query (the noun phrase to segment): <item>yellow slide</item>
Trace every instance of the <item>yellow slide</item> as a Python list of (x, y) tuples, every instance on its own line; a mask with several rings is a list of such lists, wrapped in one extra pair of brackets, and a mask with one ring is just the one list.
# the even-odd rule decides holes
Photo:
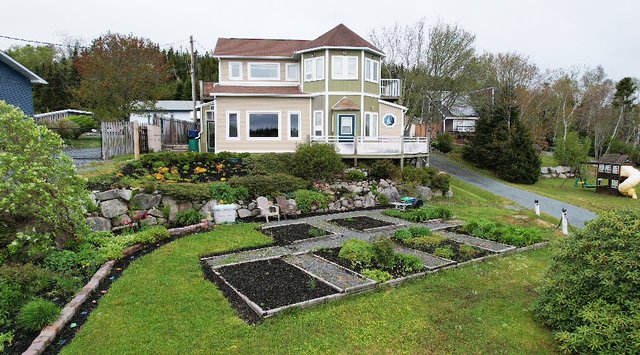
[(621, 166), (620, 177), (628, 177), (625, 181), (619, 185), (618, 189), (620, 193), (626, 196), (632, 197), (633, 199), (637, 199), (637, 196), (635, 187), (640, 181), (640, 171), (639, 171), (631, 166), (626, 166)]

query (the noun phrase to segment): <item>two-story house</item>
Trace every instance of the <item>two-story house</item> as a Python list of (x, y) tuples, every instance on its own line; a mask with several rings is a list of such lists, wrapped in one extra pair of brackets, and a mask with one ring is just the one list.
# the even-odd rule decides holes
[(33, 116), (34, 110), (32, 87), (33, 84), (47, 84), (46, 81), (34, 73), (2, 51), (0, 51), (0, 99), (21, 109), (27, 116)]
[(202, 151), (260, 152), (294, 152), (297, 144), (308, 140), (334, 144), (339, 152), (346, 158), (395, 158), (426, 156), (428, 149), (427, 138), (403, 137), (406, 108), (393, 102), (399, 99), (399, 79), (381, 79), (381, 60), (384, 55), (380, 50), (345, 26), (341, 24), (314, 40), (249, 39), (219, 38), (213, 54), (219, 59), (219, 83), (204, 84), (204, 92), (214, 100), (202, 105)]

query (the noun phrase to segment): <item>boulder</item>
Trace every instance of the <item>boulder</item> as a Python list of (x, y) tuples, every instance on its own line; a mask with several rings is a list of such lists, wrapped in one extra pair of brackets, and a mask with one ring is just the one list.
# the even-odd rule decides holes
[(105, 201), (112, 200), (118, 198), (118, 190), (116, 189), (113, 189), (102, 192), (99, 192), (95, 194), (96, 199), (99, 201)]
[(390, 186), (390, 185), (385, 179), (381, 179), (379, 182), (378, 187), (381, 188), (386, 188)]
[(561, 174), (558, 174), (558, 178), (565, 179), (567, 178), (567, 175), (563, 173), (559, 173)]
[(426, 201), (430, 200), (433, 196), (434, 194), (431, 188), (427, 186), (418, 186), (416, 189), (416, 198)]
[(137, 193), (131, 200), (131, 204), (137, 208), (147, 210), (157, 206), (160, 202), (162, 197), (159, 195), (155, 195), (144, 193)]
[(156, 217), (150, 216), (146, 216), (148, 217), (141, 221), (140, 220), (140, 224), (143, 225), (151, 226), (159, 224), (158, 223), (158, 221)]
[(388, 198), (389, 202), (398, 202), (400, 199), (400, 195), (398, 189), (394, 186), (390, 186), (379, 191), (379, 193), (386, 196)]
[(240, 218), (244, 218), (251, 217), (252, 215), (252, 211), (246, 208), (242, 208), (237, 210), (238, 216)]
[(211, 200), (207, 202), (199, 209), (199, 210), (202, 215), (205, 216), (206, 216), (207, 212), (211, 213), (212, 216), (213, 214), (212, 208), (218, 204), (217, 200)]
[(111, 231), (112, 226), (110, 220), (106, 218), (100, 217), (90, 217), (86, 219), (88, 225), (91, 229), (91, 230), (95, 232), (100, 231)]
[(252, 202), (248, 204), (248, 209), (253, 210), (257, 208), (257, 204), (256, 202)]
[(368, 195), (364, 197), (363, 203), (363, 207), (366, 208), (372, 207), (375, 206), (375, 200), (373, 196)]
[(541, 174), (548, 174), (549, 172), (549, 167), (541, 167)]
[(364, 205), (363, 201), (361, 200), (354, 200), (353, 204), (354, 208), (362, 208)]
[(132, 196), (132, 190), (125, 189), (121, 189), (117, 191), (118, 197), (126, 201), (130, 201), (130, 200)]
[(115, 199), (105, 201), (100, 204), (100, 208), (102, 216), (109, 219), (123, 214), (127, 212), (128, 208), (127, 204)]
[(434, 193), (434, 197), (441, 197), (443, 196), (443, 192), (440, 190), (435, 190)]
[(452, 198), (453, 196), (453, 191), (450, 189), (443, 195), (447, 198)]
[(130, 224), (132, 221), (130, 217), (128, 215), (124, 214), (123, 215), (116, 217), (112, 219), (112, 223), (113, 227), (118, 227)]
[(157, 208), (153, 208), (148, 211), (148, 215), (158, 218), (164, 218), (164, 212), (161, 210)]

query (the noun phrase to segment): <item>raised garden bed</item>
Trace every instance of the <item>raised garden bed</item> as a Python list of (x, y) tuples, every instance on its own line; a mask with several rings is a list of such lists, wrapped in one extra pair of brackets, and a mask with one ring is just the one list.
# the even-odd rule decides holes
[(335, 294), (338, 292), (322, 281), (279, 259), (280, 258), (224, 266), (214, 270), (222, 279), (238, 292), (248, 298), (258, 309), (252, 307), (257, 312), (261, 312), (263, 317), (268, 310), (275, 310), (281, 307), (298, 304), (307, 301)]
[[(435, 234), (432, 236), (434, 243), (428, 244), (424, 244), (409, 242), (396, 241), (400, 244), (410, 248), (422, 251), (443, 258), (459, 262), (463, 262), (483, 257), (492, 253), (487, 250), (482, 249), (466, 244), (460, 243)], [(441, 241), (437, 242), (438, 238), (441, 238)]]
[(328, 231), (305, 223), (297, 223), (295, 224), (291, 224), (273, 227), (268, 227), (262, 228), (261, 232), (271, 237), (272, 237), (275, 242), (280, 245), (285, 245), (297, 242), (325, 237), (332, 234)]
[[(366, 267), (353, 266), (349, 261), (338, 256), (341, 248), (330, 248), (328, 249), (323, 249), (315, 251), (314, 254), (348, 269), (350, 269), (356, 272), (361, 274)], [(390, 269), (392, 270), (386, 270), (395, 278), (399, 278), (418, 273), (424, 271), (426, 269), (418, 270), (412, 273), (404, 273), (397, 270)]]
[(397, 224), (377, 219), (372, 218), (367, 216), (357, 216), (355, 217), (349, 217), (329, 220), (328, 222), (343, 227), (363, 232), (373, 231), (382, 229), (386, 229), (386, 227), (397, 226)]

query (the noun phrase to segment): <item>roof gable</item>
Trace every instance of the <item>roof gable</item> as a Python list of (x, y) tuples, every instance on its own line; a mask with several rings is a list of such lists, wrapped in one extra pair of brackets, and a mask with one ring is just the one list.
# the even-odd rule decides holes
[(333, 111), (359, 111), (360, 107), (357, 105), (351, 100), (346, 97), (343, 97), (342, 99), (335, 104), (332, 108)]
[(17, 72), (29, 79), (31, 83), (44, 84), (49, 84), (45, 80), (40, 77), (18, 62), (3, 51), (0, 51), (0, 61), (4, 63), (13, 69)]
[(317, 48), (330, 47), (343, 47), (362, 48), (366, 48), (382, 55), (382, 51), (361, 37), (343, 24), (339, 24), (339, 25), (320, 36), (314, 40), (309, 42), (298, 50), (298, 52), (302, 52)]

